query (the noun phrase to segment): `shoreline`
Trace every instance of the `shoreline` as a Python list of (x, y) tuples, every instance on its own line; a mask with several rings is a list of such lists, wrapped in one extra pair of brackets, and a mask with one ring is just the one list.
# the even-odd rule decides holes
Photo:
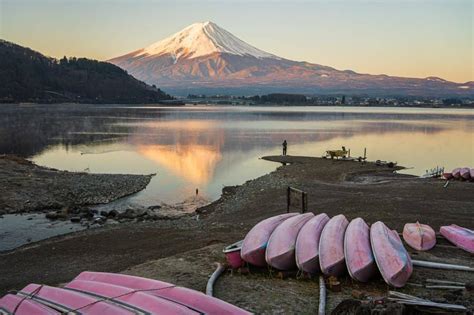
[[(203, 276), (213, 271), (212, 261), (224, 260), (222, 254), (215, 249), (242, 239), (254, 224), (267, 217), (286, 211), (286, 186), (293, 186), (308, 192), (309, 199), (308, 210), (316, 213), (325, 212), (331, 216), (343, 213), (349, 220), (360, 216), (370, 223), (380, 220), (400, 232), (405, 223), (419, 221), (430, 225), (436, 230), (442, 225), (454, 223), (470, 228), (474, 228), (472, 217), (474, 202), (471, 197), (474, 190), (472, 183), (454, 182), (444, 189), (444, 181), (433, 179), (421, 179), (406, 175), (393, 173), (393, 169), (368, 162), (364, 164), (358, 162), (329, 160), (319, 158), (287, 156), (284, 160), (287, 164), (267, 174), (237, 186), (225, 187), (220, 198), (208, 205), (197, 209), (196, 214), (173, 220), (159, 220), (151, 222), (125, 223), (99, 229), (82, 231), (41, 241), (6, 253), (0, 253), (0, 294), (20, 288), (31, 282), (55, 285), (68, 281), (84, 270), (123, 272), (152, 277), (169, 277), (174, 283), (202, 290), (206, 283), (201, 283)], [(268, 300), (268, 309), (251, 303), (250, 299), (236, 293), (239, 287), (258, 281), (264, 286), (283, 285), (279, 279), (263, 280), (266, 276), (224, 275), (217, 296), (243, 307), (247, 307), (256, 312), (268, 312), (275, 303)], [(437, 259), (443, 262), (473, 265), (469, 254), (453, 247), (445, 241), (441, 245), (426, 253), (419, 253), (416, 259)], [(467, 275), (453, 272), (434, 273), (430, 270), (422, 270), (413, 277), (419, 280), (424, 277), (462, 279)], [(368, 291), (386, 290), (386, 286), (379, 279), (361, 287)], [(311, 295), (316, 294), (311, 283), (297, 280), (295, 291), (311, 289)], [(181, 270), (183, 259), (199, 265), (201, 269)], [(361, 286), (345, 279), (343, 295)], [(295, 312), (298, 308), (298, 302), (284, 300), (287, 310)], [(464, 299), (463, 303), (474, 305), (470, 297)], [(281, 163), (282, 156), (269, 158)], [(223, 289), (230, 283), (234, 284), (227, 292)], [(336, 299), (330, 305), (335, 306), (340, 299)], [(183, 272), (188, 276), (182, 277)]]

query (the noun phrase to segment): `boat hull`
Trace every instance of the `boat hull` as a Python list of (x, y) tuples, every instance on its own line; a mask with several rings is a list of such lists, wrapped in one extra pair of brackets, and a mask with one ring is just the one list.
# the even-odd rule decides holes
[(449, 241), (458, 247), (470, 253), (474, 253), (474, 231), (454, 224), (447, 226), (442, 226), (440, 229), (440, 233)]
[(314, 213), (305, 213), (288, 219), (275, 228), (269, 239), (266, 251), (266, 262), (274, 268), (281, 270), (291, 270), (296, 269), (295, 250), (297, 237), (301, 229), (307, 221), (314, 217)]
[(370, 234), (372, 251), (374, 255), (376, 263), (381, 274), (386, 283), (395, 287), (403, 287), (410, 277), (413, 271), (413, 268), (410, 256), (404, 247), (398, 233), (389, 229), (383, 222), (379, 221), (371, 225)]
[(89, 272), (85, 271), (78, 275), (74, 280), (81, 280), (108, 283), (114, 285), (129, 288), (135, 290), (140, 290), (144, 293), (166, 299), (187, 307), (195, 311), (205, 314), (250, 314), (250, 313), (238, 307), (213, 297), (205, 295), (204, 293), (200, 292), (161, 281), (133, 276), (121, 274), (97, 272)]
[(413, 248), (419, 251), (425, 251), (430, 249), (434, 247), (436, 243), (436, 236), (435, 231), (428, 225), (422, 224), (418, 223), (409, 223), (405, 224), (403, 231), (403, 238), (408, 245)]
[(452, 172), (453, 178), (458, 179), (460, 179), (461, 178), (460, 171), (462, 169), (458, 168), (454, 168)]
[(61, 313), (32, 300), (24, 298), (20, 296), (11, 294), (8, 294), (1, 298), (0, 299), (0, 314), (3, 314), (2, 309), (9, 313), (6, 314), (27, 315), (60, 315)]
[(321, 271), (326, 275), (338, 276), (342, 274), (346, 271), (344, 252), (344, 234), (349, 223), (345, 216), (341, 214), (330, 219), (323, 229), (320, 240), (319, 247), (319, 258)]
[(362, 218), (356, 218), (350, 222), (346, 229), (344, 241), (344, 254), (348, 272), (353, 279), (363, 282), (367, 282), (370, 278), (376, 274), (377, 269), (370, 242), (370, 228)]
[(319, 260), (319, 243), (321, 234), (324, 227), (330, 219), (325, 213), (321, 213), (309, 220), (301, 229), (298, 235), (296, 242), (295, 254), (296, 258), (296, 263), (299, 269), (305, 272), (313, 274), (320, 271)]
[(470, 169), (468, 168), (461, 168), (460, 171), (460, 177), (465, 180), (469, 180), (471, 178), (470, 173)]
[(46, 306), (54, 309), (62, 313), (71, 314), (79, 314), (81, 313), (91, 315), (126, 315), (137, 314), (127, 309), (104, 301), (100, 301), (98, 298), (85, 295), (84, 294), (60, 288), (43, 285), (34, 284), (30, 284), (16, 294), (22, 297), (32, 296), (31, 299)]
[(446, 180), (450, 180), (453, 179), (453, 174), (448, 172), (444, 173), (443, 172), (443, 176)]
[(298, 215), (298, 213), (288, 213), (268, 218), (255, 225), (247, 234), (242, 244), (241, 252), (241, 256), (243, 260), (253, 265), (263, 267), (267, 265), (265, 258), (266, 249), (268, 244), (268, 241), (275, 228), (287, 219)]
[(176, 314), (201, 314), (187, 307), (162, 298), (141, 292), (137, 292), (133, 289), (106, 283), (83, 280), (73, 280), (65, 286), (65, 289), (93, 296), (93, 297), (103, 299), (113, 299), (113, 302), (125, 308), (129, 309), (138, 313), (167, 314), (171, 315)]

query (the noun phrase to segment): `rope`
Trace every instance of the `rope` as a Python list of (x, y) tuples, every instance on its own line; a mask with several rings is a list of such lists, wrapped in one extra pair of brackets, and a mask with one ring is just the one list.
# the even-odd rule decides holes
[(42, 289), (43, 285), (40, 285), (39, 287), (34, 290), (29, 294), (23, 297), (20, 301), (16, 306), (13, 311), (12, 315), (15, 315), (17, 311), (20, 306), (24, 301), (25, 300), (29, 298), (30, 299), (32, 298)]
[(75, 312), (87, 307), (95, 304), (101, 302), (106, 301), (110, 301), (127, 295), (139, 292), (153, 291), (157, 291), (170, 288), (176, 287), (176, 285), (172, 285), (170, 286), (165, 287), (161, 288), (147, 289), (139, 289), (133, 290), (129, 292), (112, 297), (104, 298), (99, 299), (95, 301), (80, 307), (72, 310), (69, 312)]

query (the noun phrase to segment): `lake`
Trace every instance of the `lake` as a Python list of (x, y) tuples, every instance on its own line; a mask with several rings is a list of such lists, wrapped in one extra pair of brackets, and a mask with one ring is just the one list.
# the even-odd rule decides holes
[(280, 154), (283, 140), (288, 140), (288, 155), (322, 156), (327, 149), (350, 148), (352, 157), (362, 156), (366, 147), (369, 160), (395, 161), (408, 168), (405, 173), (421, 175), (428, 169), (441, 165), (449, 169), (474, 164), (474, 110), (462, 109), (367, 108), (345, 107), (270, 107), (196, 106), (174, 107), (106, 105), (64, 105), (0, 105), (0, 153), (13, 153), (29, 158), (38, 164), (63, 170), (102, 173), (157, 174), (145, 190), (127, 199), (127, 202), (149, 205), (180, 202), (199, 190), (199, 194), (211, 200), (219, 198), (223, 186), (239, 184), (274, 170), (277, 165), (258, 159), (265, 155)]

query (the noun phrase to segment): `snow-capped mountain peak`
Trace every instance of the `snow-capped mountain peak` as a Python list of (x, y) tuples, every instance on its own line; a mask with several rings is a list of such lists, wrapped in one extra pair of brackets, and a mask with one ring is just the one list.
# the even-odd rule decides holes
[(241, 40), (229, 32), (212, 22), (208, 21), (207, 22), (195, 23), (187, 27), (175, 34), (140, 50), (136, 51), (135, 57), (144, 56), (156, 56), (168, 54), (172, 56), (176, 62), (182, 58), (188, 59), (205, 56), (215, 53), (225, 53), (242, 56), (252, 56), (258, 58), (266, 58), (281, 59), (276, 56), (254, 47)]

